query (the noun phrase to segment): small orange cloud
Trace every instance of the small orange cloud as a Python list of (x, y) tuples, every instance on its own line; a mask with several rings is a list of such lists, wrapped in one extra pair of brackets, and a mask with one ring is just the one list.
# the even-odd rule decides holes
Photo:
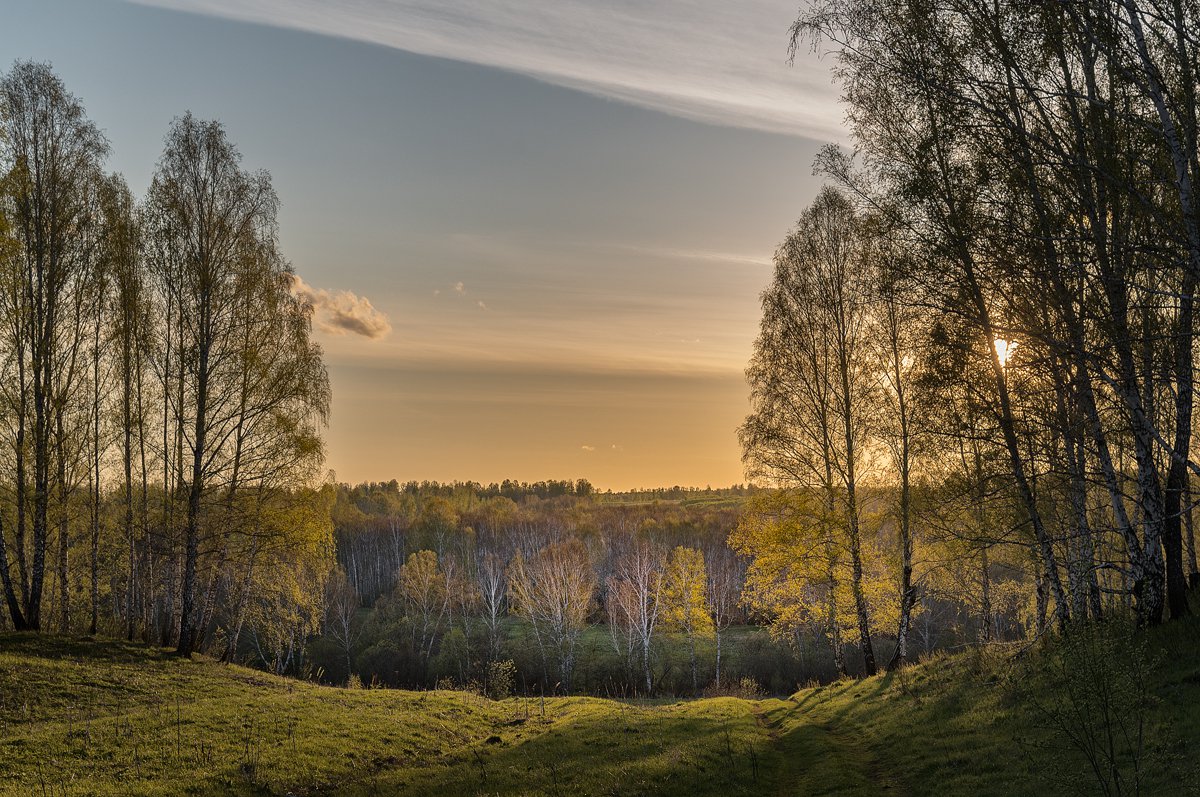
[(323, 331), (338, 335), (351, 334), (374, 340), (382, 339), (391, 332), (391, 326), (386, 315), (375, 308), (369, 300), (346, 290), (332, 291), (311, 287), (297, 275), (293, 275), (292, 291), (294, 295), (310, 304), (314, 309), (314, 320), (318, 328)]

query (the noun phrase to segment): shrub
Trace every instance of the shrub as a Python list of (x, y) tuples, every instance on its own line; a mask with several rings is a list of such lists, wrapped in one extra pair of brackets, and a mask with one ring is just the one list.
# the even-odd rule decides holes
[(511, 696), (515, 685), (516, 673), (515, 663), (511, 660), (489, 662), (485, 669), (485, 695), (493, 700), (502, 700)]
[[(1017, 685), (1018, 694), (1028, 689), (1025, 696), (1043, 728), (1049, 731), (1057, 743), (1077, 751), (1084, 774), (1064, 766), (1061, 757), (1042, 762), (1042, 776), (1082, 793), (1112, 795), (1143, 795), (1145, 773), (1171, 767), (1174, 763), (1164, 756), (1164, 750), (1149, 743), (1148, 739), (1164, 737), (1167, 730), (1150, 725), (1155, 696), (1150, 692), (1150, 677), (1158, 663), (1147, 649), (1144, 637), (1127, 621), (1117, 620), (1107, 624), (1091, 623), (1069, 628), (1033, 665)], [(1040, 751), (1030, 751), (1036, 759)]]
[(466, 682), (468, 671), (469, 647), (467, 639), (461, 628), (454, 627), (441, 638), (439, 650), (431, 662), (432, 673), (440, 679), (449, 677), (459, 683)]
[(751, 677), (743, 677), (732, 683), (726, 683), (719, 687), (712, 685), (703, 690), (703, 697), (733, 697), (748, 700), (760, 699), (764, 694), (757, 680)]
[(368, 647), (356, 656), (357, 669), (368, 682), (379, 683), (386, 686), (399, 686), (403, 684), (417, 682), (420, 678), (421, 664), (418, 658), (407, 645), (401, 645), (391, 640), (383, 639)]

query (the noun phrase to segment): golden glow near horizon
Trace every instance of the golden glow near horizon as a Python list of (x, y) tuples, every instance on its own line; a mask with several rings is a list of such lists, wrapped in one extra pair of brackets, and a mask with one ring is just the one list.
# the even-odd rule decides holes
[[(367, 343), (351, 337), (324, 334), (334, 389), (334, 411), (328, 437), (329, 465), (339, 480), (476, 480), (586, 478), (601, 489), (671, 486), (723, 486), (744, 482), (735, 430), (745, 416), (748, 391), (742, 374), (758, 324), (758, 290), (770, 276), (764, 257), (755, 267), (711, 260), (665, 264), (651, 259), (609, 268), (568, 288), (535, 281), (515, 287), (463, 280), (402, 298), (388, 339)], [(677, 270), (685, 263), (695, 282), (686, 285)]]

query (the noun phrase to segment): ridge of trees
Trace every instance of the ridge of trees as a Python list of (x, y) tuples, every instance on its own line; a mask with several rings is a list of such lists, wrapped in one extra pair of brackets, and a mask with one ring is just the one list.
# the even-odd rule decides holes
[(439, 496), (465, 504), (490, 498), (500, 497), (519, 502), (529, 498), (546, 500), (565, 496), (592, 497), (599, 501), (618, 501), (683, 500), (703, 498), (729, 498), (751, 494), (756, 488), (752, 485), (734, 485), (722, 488), (674, 486), (670, 487), (640, 488), (618, 491), (597, 489), (586, 478), (529, 482), (507, 479), (486, 484), (473, 481), (438, 482), (429, 480), (400, 482), (396, 480), (341, 485), (349, 494), (349, 498), (365, 512), (382, 511), (402, 494), (410, 496)]

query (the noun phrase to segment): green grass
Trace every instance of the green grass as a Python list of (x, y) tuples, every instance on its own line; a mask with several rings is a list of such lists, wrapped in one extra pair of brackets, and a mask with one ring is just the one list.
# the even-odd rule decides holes
[[(1035, 708), (1059, 694), (1041, 665), (1047, 654), (1002, 648), (940, 656), (896, 674), (805, 690), (789, 698), (751, 701), (723, 697), (653, 706), (582, 697), (492, 702), (467, 693), (343, 689), (318, 686), (200, 659), (190, 661), (122, 642), (0, 634), (0, 795), (344, 794), (481, 795), (1020, 795), (1097, 793), (1080, 756)], [(1193, 793), (1200, 768), (1200, 622), (1188, 620), (1151, 632), (1146, 641), (1154, 656), (1149, 707), (1151, 761), (1143, 794)]]

